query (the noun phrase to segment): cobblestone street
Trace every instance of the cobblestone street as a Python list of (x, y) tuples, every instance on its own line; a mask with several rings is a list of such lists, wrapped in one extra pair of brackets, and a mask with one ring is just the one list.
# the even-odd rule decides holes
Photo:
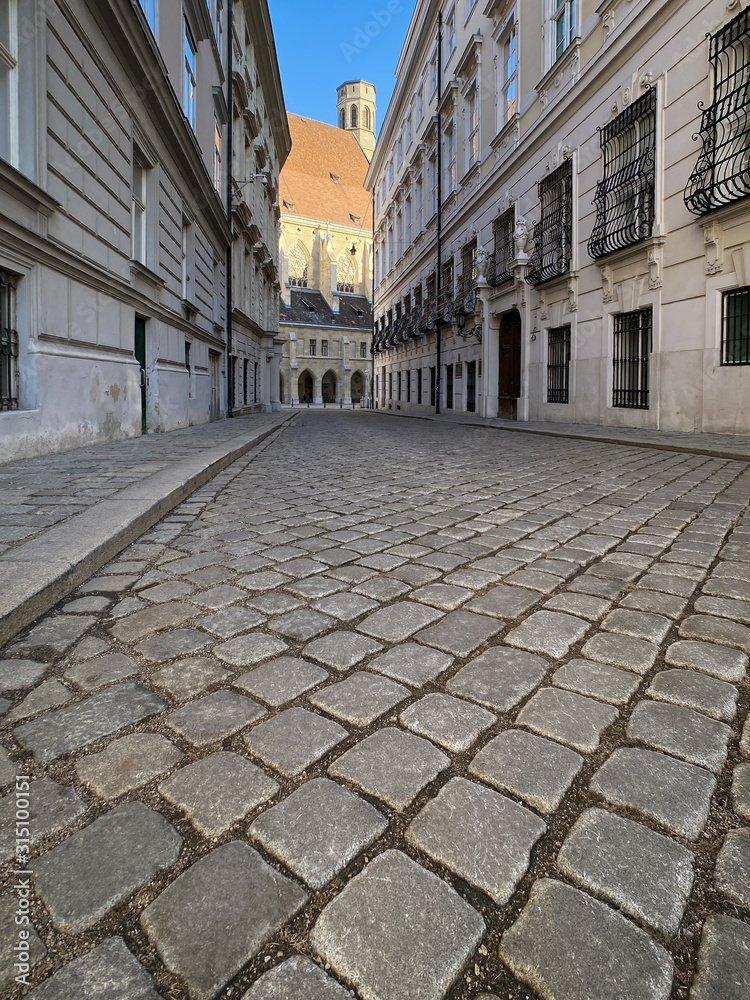
[[(700, 455), (395, 418), (360, 410), (303, 413), (205, 485), (0, 653), (0, 986), (12, 1000), (345, 1000), (488, 1000), (748, 1000), (750, 988), (750, 722), (747, 726), (750, 637), (750, 471), (745, 463)], [(31, 891), (28, 986), (16, 982), (20, 856), (16, 858), (18, 774), (29, 775)]]

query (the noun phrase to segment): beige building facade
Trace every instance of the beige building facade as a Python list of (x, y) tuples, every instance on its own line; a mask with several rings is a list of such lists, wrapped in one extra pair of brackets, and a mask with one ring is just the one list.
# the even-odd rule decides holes
[(280, 312), (280, 336), (283, 344), (280, 395), (286, 405), (364, 405), (370, 395), (372, 360), (372, 196), (363, 185), (369, 162), (363, 148), (375, 145), (375, 92), (372, 85), (359, 81), (339, 87), (339, 127), (289, 114), (293, 148), (281, 174), (282, 219), (280, 245), (282, 296)]
[(398, 80), (366, 181), (375, 195), (375, 397), (380, 408), (476, 413), (483, 416), (725, 433), (750, 432), (750, 182), (747, 167), (750, 133), (743, 98), (750, 48), (750, 12), (735, 0), (581, 0), (419, 0), (397, 70)]
[[(0, 96), (9, 113), (0, 119), (0, 311), (2, 315), (0, 446), (4, 460), (153, 432), (163, 432), (225, 416), (229, 405), (227, 344), (229, 217), (227, 4), (222, 0), (46, 0), (5, 0), (0, 11)], [(255, 292), (265, 311), (242, 310), (252, 321), (262, 315), (271, 333), (277, 330), (274, 294), (278, 223), (273, 207), (279, 169), (289, 142), (266, 0), (235, 2), (234, 59), (253, 92), (235, 114), (247, 122), (251, 145), (264, 149), (268, 192), (263, 203), (253, 202), (250, 184), (234, 194), (247, 205), (241, 223), (232, 218), (239, 239), (252, 237), (267, 264)], [(260, 335), (253, 325), (247, 338), (240, 323), (235, 345), (243, 357), (253, 356), (249, 342)], [(267, 376), (266, 400), (270, 403), (272, 380)]]

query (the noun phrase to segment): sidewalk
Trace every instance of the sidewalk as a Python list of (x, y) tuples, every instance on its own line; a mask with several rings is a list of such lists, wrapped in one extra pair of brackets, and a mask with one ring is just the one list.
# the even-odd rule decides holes
[(296, 410), (277, 413), (258, 414), (183, 429), (160, 435), (148, 435), (0, 465), (0, 642), (4, 642), (52, 606), (207, 481), (292, 419)]
[(566, 438), (576, 438), (604, 443), (643, 447), (676, 452), (684, 452), (746, 462), (750, 461), (750, 436), (656, 431), (648, 429), (625, 428), (597, 425), (537, 421), (526, 422), (492, 418), (483, 418), (464, 413), (457, 415), (442, 413), (438, 416), (433, 413), (415, 413), (382, 409), (374, 411), (386, 415), (438, 421), (467, 426), (493, 428), (507, 431)]

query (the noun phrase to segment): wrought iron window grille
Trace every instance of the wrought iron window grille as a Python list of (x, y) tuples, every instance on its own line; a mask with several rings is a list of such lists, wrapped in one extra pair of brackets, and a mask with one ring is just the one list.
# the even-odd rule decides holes
[(18, 410), (19, 404), (17, 381), (17, 369), (19, 350), (19, 337), (16, 327), (16, 277), (6, 272), (0, 270), (0, 411)]
[(548, 329), (547, 396), (547, 402), (569, 404), (569, 375), (571, 352), (571, 326), (567, 325)]
[(750, 365), (750, 286), (724, 293), (722, 303), (722, 329), (721, 366), (735, 366)]
[(515, 257), (514, 231), (515, 227), (515, 206), (511, 206), (508, 210), (493, 221), (493, 228), (494, 248), (488, 273), (488, 283), (494, 288), (514, 280), (510, 268), (511, 263)]
[(539, 182), (538, 188), (541, 207), (541, 217), (533, 232), (534, 244), (531, 269), (526, 280), (530, 285), (537, 285), (569, 273), (572, 256), (572, 159), (567, 159), (557, 168)]
[(652, 351), (652, 309), (648, 309), (614, 315), (613, 372), (613, 407), (643, 409), (649, 409), (649, 355)]
[(733, 202), (750, 194), (750, 8), (746, 8), (719, 32), (710, 37), (709, 58), (714, 80), (712, 105), (704, 109), (702, 101), (697, 105), (703, 111), (700, 131), (692, 137), (703, 141), (703, 148), (687, 184), (684, 197), (686, 206), (693, 214), (700, 215)]
[(641, 97), (630, 105), (604, 128), (600, 129), (600, 143), (603, 153), (603, 179), (598, 183), (594, 200), (597, 216), (588, 246), (589, 255), (595, 259), (646, 239), (652, 235), (655, 216), (656, 106), (656, 88), (649, 88)]

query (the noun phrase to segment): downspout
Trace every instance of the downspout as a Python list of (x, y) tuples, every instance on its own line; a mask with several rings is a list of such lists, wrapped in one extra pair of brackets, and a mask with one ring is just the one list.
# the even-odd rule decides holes
[(441, 326), (442, 318), (440, 310), (440, 291), (442, 256), (442, 117), (440, 109), (440, 104), (442, 96), (442, 12), (439, 12), (438, 21), (437, 56), (437, 174), (437, 239), (436, 310), (436, 380), (435, 413), (440, 414), (441, 374)]
[(232, 83), (233, 13), (233, 0), (228, 0), (227, 7), (227, 99), (228, 115), (227, 138), (227, 182), (226, 205), (227, 219), (230, 230), (230, 235), (226, 255), (226, 324), (227, 346), (227, 417), (232, 419), (234, 406), (234, 370), (232, 352), (232, 340), (233, 284), (232, 280), (233, 252), (232, 204), (233, 196), (233, 106)]

